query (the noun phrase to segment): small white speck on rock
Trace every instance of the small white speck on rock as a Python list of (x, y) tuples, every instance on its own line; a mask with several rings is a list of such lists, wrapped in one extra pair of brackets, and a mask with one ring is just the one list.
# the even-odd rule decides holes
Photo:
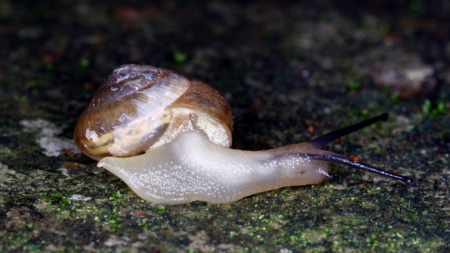
[(30, 132), (37, 128), (40, 132), (36, 141), (44, 151), (43, 153), (48, 156), (59, 156), (63, 150), (69, 150), (73, 153), (82, 153), (75, 144), (74, 140), (65, 138), (56, 137), (56, 135), (61, 134), (63, 129), (67, 126), (58, 127), (52, 123), (42, 119), (38, 119), (36, 120), (23, 120), (19, 122), (24, 128), (24, 132)]

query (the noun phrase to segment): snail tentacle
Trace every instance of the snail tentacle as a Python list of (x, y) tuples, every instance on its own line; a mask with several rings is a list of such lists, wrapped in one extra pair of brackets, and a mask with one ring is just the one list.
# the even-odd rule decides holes
[(411, 177), (399, 175), (394, 173), (388, 172), (368, 164), (360, 162), (355, 161), (350, 158), (344, 156), (328, 154), (321, 154), (319, 155), (306, 155), (309, 157), (314, 160), (317, 160), (329, 162), (336, 163), (363, 170), (382, 175), (388, 177), (403, 181), (405, 183), (409, 185), (412, 184), (413, 180)]
[(355, 161), (350, 158), (341, 155), (333, 154), (331, 153), (321, 154), (296, 153), (282, 154), (274, 158), (274, 159), (285, 156), (296, 156), (308, 158), (314, 160), (324, 161), (334, 163), (341, 164), (350, 167), (367, 171), (378, 174), (395, 179), (400, 180), (409, 185), (412, 184), (413, 180), (411, 177), (405, 176), (400, 175), (386, 171), (376, 167), (369, 164), (364, 163)]
[(383, 114), (367, 120), (347, 127), (334, 131), (328, 133), (320, 136), (310, 141), (310, 143), (314, 144), (319, 149), (323, 147), (327, 144), (332, 141), (340, 138), (351, 133), (359, 130), (380, 121), (387, 121), (389, 117), (389, 113), (383, 113)]

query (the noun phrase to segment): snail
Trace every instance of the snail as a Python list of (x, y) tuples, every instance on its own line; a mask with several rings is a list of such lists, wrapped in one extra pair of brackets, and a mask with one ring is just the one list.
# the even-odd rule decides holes
[(88, 156), (98, 161), (98, 167), (103, 167), (119, 177), (140, 197), (150, 202), (176, 204), (199, 200), (217, 204), (233, 202), (250, 195), (261, 192), (288, 186), (295, 186), (320, 183), (326, 178), (331, 178), (327, 162), (337, 163), (373, 172), (411, 184), (412, 178), (391, 173), (361, 162), (357, 159), (343, 156), (320, 149), (329, 142), (374, 123), (389, 118), (387, 113), (363, 122), (320, 136), (307, 143), (294, 144), (265, 151), (246, 151), (231, 149), (232, 116), (230, 106), (217, 90), (203, 82), (187, 78), (173, 71), (145, 65), (122, 65), (112, 73), (95, 93), (89, 105), (82, 113), (77, 123), (74, 136), (77, 146)]

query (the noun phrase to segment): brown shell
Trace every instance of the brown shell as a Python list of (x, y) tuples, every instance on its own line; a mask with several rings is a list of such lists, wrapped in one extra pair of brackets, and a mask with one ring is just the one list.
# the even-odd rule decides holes
[(209, 85), (203, 82), (194, 79), (190, 79), (191, 85), (187, 92), (173, 103), (171, 107), (187, 107), (201, 111), (208, 114), (217, 119), (225, 124), (230, 132), (230, 136), (233, 129), (233, 118), (232, 114), (231, 109), (225, 98), (216, 89)]
[(127, 157), (142, 154), (158, 142), (159, 138), (165, 134), (173, 119), (171, 111), (175, 108), (189, 108), (193, 113), (197, 111), (201, 114), (209, 115), (213, 121), (221, 122), (230, 141), (227, 145), (231, 146), (232, 118), (231, 110), (227, 102), (219, 92), (209, 85), (197, 80), (190, 80), (173, 71), (144, 65), (123, 65), (118, 68), (107, 78), (102, 86), (95, 92), (89, 105), (82, 113), (77, 123), (74, 136), (76, 144), (85, 154), (96, 160), (109, 156)]

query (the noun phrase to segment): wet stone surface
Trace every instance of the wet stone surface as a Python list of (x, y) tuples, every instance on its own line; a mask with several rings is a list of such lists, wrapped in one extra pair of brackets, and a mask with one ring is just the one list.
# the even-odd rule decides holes
[[(450, 53), (449, 4), (445, 1), (320, 1), (314, 4), (285, 1), (242, 3), (235, 1), (197, 2), (193, 1), (129, 2), (110, 1), (104, 2), (16, 1), (2, 0), (0, 7), (0, 250), (13, 252), (36, 251), (222, 252), (378, 251), (423, 251), (446, 252), (450, 251), (450, 174), (449, 57)], [(199, 79), (217, 88), (230, 103), (234, 117), (233, 148), (252, 150), (267, 149), (310, 140), (322, 134), (385, 112), (390, 112), (390, 120), (357, 132), (327, 145), (325, 149), (351, 157), (358, 156), (365, 162), (416, 179), (412, 186), (376, 175), (336, 165), (329, 167), (335, 178), (316, 185), (284, 188), (254, 195), (228, 205), (213, 205), (200, 201), (179, 205), (165, 205), (145, 202), (138, 197), (117, 177), (96, 165), (95, 161), (80, 153), (74, 145), (73, 132), (77, 119), (96, 90), (117, 66), (133, 63), (172, 69), (188, 77)]]

